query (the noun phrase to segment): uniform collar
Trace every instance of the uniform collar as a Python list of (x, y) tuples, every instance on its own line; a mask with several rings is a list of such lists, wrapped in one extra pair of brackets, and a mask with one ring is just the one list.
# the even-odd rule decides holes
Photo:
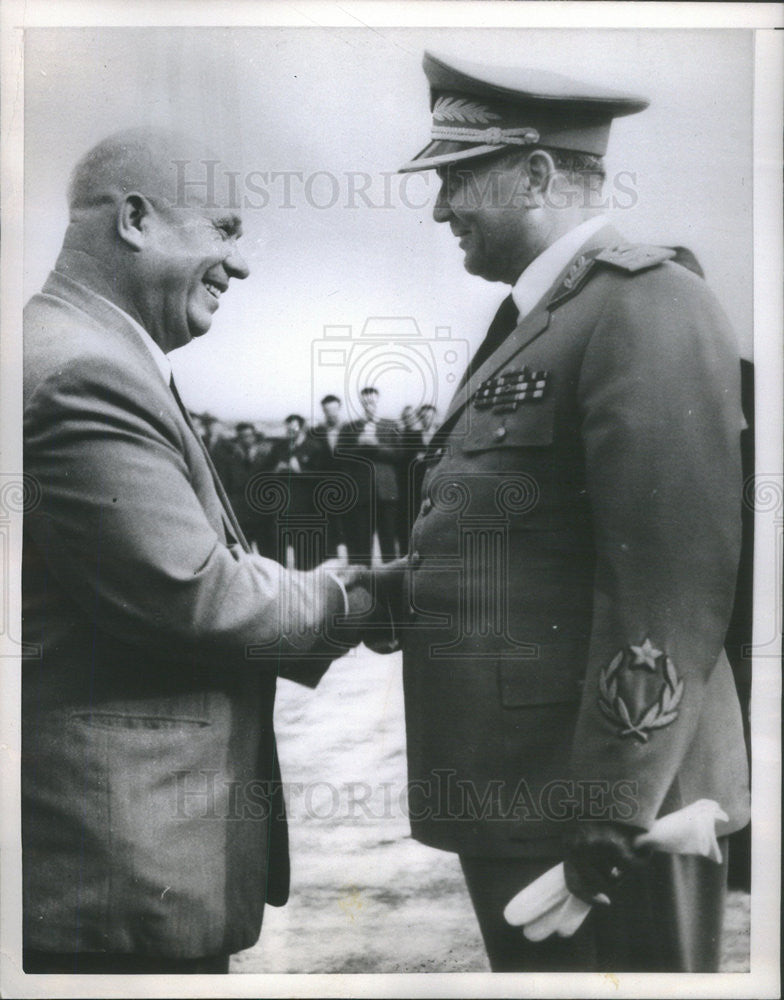
[(521, 320), (526, 317), (552, 285), (577, 251), (585, 242), (607, 224), (607, 216), (603, 214), (588, 219), (565, 234), (544, 250), (522, 273), (513, 287), (511, 293)]

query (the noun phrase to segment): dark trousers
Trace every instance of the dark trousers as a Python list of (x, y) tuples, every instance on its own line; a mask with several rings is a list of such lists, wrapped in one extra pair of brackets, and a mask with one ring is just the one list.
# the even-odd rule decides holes
[(395, 546), (398, 526), (398, 501), (377, 500), (377, 511), (376, 532), (378, 536), (382, 562), (386, 563), (392, 561), (396, 558), (396, 550)]
[(182, 974), (228, 974), (229, 955), (225, 954), (195, 958), (175, 958), (117, 953), (53, 953), (28, 949), (23, 950), (23, 969), (26, 974)]
[(611, 907), (595, 906), (573, 937), (563, 938), (554, 935), (536, 944), (525, 938), (521, 929), (509, 926), (502, 916), (505, 905), (521, 889), (558, 862), (554, 859), (459, 858), (493, 972), (553, 971), (648, 972), (714, 972), (718, 970), (727, 880), (727, 838), (720, 838), (724, 864), (716, 864), (701, 857), (654, 854), (647, 866), (627, 874), (616, 890)]
[(382, 561), (386, 563), (395, 559), (395, 544), (397, 529), (397, 501), (377, 500), (375, 508), (369, 503), (360, 504), (344, 517), (344, 530), (349, 562), (370, 566), (372, 558), (374, 533), (378, 535)]

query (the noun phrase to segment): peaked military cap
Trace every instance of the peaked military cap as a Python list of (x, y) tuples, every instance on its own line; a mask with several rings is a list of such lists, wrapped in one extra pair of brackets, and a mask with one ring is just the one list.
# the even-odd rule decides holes
[(400, 172), (423, 170), (462, 160), (496, 153), (505, 146), (543, 146), (603, 156), (606, 151), (612, 118), (644, 111), (649, 102), (643, 98), (585, 84), (554, 73), (516, 67), (489, 67), (462, 60), (447, 59), (425, 51), (423, 67), (430, 85), (430, 100), (433, 117), (431, 140), (413, 159), (400, 168)]

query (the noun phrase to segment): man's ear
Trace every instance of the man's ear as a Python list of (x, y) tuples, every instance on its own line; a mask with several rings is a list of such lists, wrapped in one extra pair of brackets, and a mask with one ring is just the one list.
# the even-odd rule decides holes
[(132, 249), (137, 251), (143, 248), (145, 240), (147, 225), (152, 208), (149, 202), (143, 195), (136, 193), (128, 193), (120, 204), (117, 220), (117, 231), (120, 238)]
[(557, 172), (555, 164), (550, 154), (543, 150), (535, 150), (527, 158), (526, 165), (532, 194), (543, 199), (553, 178)]

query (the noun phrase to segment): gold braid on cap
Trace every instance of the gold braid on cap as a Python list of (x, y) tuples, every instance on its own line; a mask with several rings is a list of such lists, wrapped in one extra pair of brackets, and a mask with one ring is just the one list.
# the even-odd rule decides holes
[(448, 126), (439, 126), (433, 125), (431, 135), (434, 140), (444, 140), (495, 145), (518, 145), (522, 146), (536, 144), (539, 140), (540, 136), (537, 130), (529, 127), (508, 129), (504, 128), (493, 127), (482, 129)]

